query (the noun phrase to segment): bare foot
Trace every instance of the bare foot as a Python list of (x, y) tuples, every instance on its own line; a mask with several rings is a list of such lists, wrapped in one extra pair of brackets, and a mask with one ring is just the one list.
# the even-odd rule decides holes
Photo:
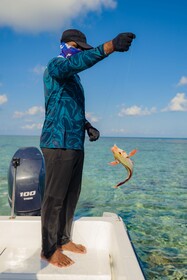
[(62, 253), (58, 250), (56, 250), (52, 256), (48, 259), (43, 255), (41, 253), (41, 258), (47, 261), (55, 266), (60, 267), (67, 267), (75, 263), (74, 262), (73, 260), (72, 260), (68, 257)]
[(61, 246), (60, 249), (61, 250), (68, 251), (76, 253), (84, 254), (88, 251), (86, 249), (83, 245), (79, 244), (76, 244), (71, 241), (70, 241), (66, 244)]

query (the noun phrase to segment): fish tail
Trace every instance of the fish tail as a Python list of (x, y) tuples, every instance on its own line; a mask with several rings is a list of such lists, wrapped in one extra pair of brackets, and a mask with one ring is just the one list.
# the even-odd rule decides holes
[(121, 182), (117, 184), (114, 188), (117, 188), (125, 183), (129, 180), (131, 176), (128, 177), (128, 178)]
[(117, 188), (125, 183), (131, 178), (132, 174), (132, 173), (131, 169), (127, 168), (129, 172), (129, 176), (123, 181), (119, 183), (115, 186), (113, 187), (116, 188)]

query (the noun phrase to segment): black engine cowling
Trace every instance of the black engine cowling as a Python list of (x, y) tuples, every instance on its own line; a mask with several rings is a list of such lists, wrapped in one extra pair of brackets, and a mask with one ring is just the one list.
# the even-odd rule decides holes
[(24, 215), (36, 216), (40, 215), (41, 211), (41, 204), (43, 196), (45, 181), (45, 173), (44, 160), (42, 155), (40, 151), (35, 147), (25, 147), (17, 150), (12, 159), (9, 166), (8, 175), (8, 198), (11, 208), (13, 204), (12, 201), (13, 187), (15, 184), (15, 194), (14, 209), (14, 213), (19, 216), (26, 216)]

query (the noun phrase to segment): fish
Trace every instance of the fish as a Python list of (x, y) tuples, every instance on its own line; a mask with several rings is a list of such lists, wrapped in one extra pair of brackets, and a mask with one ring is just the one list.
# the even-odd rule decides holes
[(110, 162), (109, 165), (114, 166), (120, 163), (126, 168), (128, 175), (125, 179), (125, 180), (117, 184), (114, 188), (117, 188), (125, 183), (132, 177), (134, 164), (132, 160), (131, 161), (130, 157), (137, 153), (137, 149), (132, 150), (128, 155), (124, 150), (123, 150), (118, 147), (116, 146), (118, 145), (114, 145), (111, 149), (111, 150), (113, 153), (115, 161)]

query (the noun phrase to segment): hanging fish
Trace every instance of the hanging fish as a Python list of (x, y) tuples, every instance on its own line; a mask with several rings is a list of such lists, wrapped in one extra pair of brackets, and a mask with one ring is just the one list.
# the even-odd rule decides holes
[(108, 163), (113, 166), (118, 164), (121, 163), (127, 170), (128, 174), (127, 178), (123, 181), (119, 183), (114, 187), (117, 188), (126, 182), (130, 179), (133, 173), (133, 161), (129, 158), (134, 155), (137, 151), (136, 149), (133, 150), (128, 154), (123, 150), (117, 147), (117, 145), (114, 145), (111, 149), (114, 155), (115, 161)]

